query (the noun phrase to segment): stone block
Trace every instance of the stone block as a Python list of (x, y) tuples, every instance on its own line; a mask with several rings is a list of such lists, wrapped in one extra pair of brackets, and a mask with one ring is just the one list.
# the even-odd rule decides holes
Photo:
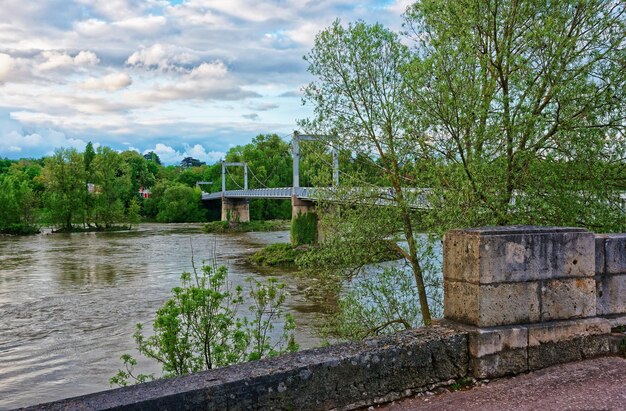
[(444, 317), (449, 320), (456, 321), (460, 323), (467, 324), (478, 325), (479, 319), (479, 285), (465, 282), (449, 281), (444, 281)]
[(443, 245), (443, 271), (445, 279), (456, 281), (462, 281), (474, 283), (479, 283), (479, 268), (480, 256), (479, 252), (480, 236), (476, 233), (472, 234), (462, 230), (454, 230), (445, 234)]
[(607, 320), (597, 318), (535, 324), (528, 326), (528, 364), (529, 370), (540, 369), (555, 364), (579, 360), (609, 353), (609, 346), (610, 326)]
[(543, 281), (541, 289), (541, 317), (542, 321), (564, 320), (568, 319), (592, 317), (596, 315), (596, 281), (592, 278), (573, 278), (566, 279)]
[(607, 274), (626, 274), (626, 234), (612, 234), (606, 236), (605, 248), (606, 256), (606, 263), (605, 268)]
[(470, 368), (474, 378), (494, 378), (523, 372), (527, 371), (527, 328), (522, 326), (509, 326), (505, 327), (477, 328), (468, 331), (468, 342), (470, 357)]
[(490, 378), (497, 378), (509, 375), (513, 375), (528, 371), (528, 352), (526, 348), (518, 348), (520, 349), (508, 350), (478, 358), (470, 358), (470, 369), (473, 377), (481, 379)]
[(596, 275), (603, 274), (605, 271), (605, 249), (606, 235), (596, 234), (595, 237), (595, 271)]
[(596, 283), (597, 305), (597, 315), (603, 315), (626, 314), (626, 274), (622, 274), (620, 275), (606, 275), (597, 277)]
[(555, 321), (528, 325), (528, 344), (529, 348), (548, 343), (556, 343), (573, 339), (577, 337), (596, 335), (610, 334), (611, 328), (607, 320), (600, 318), (589, 318), (566, 321)]
[(624, 327), (626, 327), (626, 314), (621, 314), (623, 315), (611, 315), (604, 317), (609, 323), (611, 328)]
[(447, 234), (444, 243), (444, 278), (457, 281), (465, 281), (473, 283), (488, 284), (506, 282), (517, 282), (570, 277), (592, 277), (595, 272), (595, 236), (583, 229), (551, 227), (534, 227), (514, 226), (512, 227), (492, 227), (463, 230), (453, 230)]
[(480, 285), (463, 282), (445, 281), (444, 286), (444, 314), (446, 319), (480, 327), (487, 327), (516, 324), (534, 323), (540, 320), (539, 286), (537, 282)]
[(473, 330), (468, 330), (468, 334), (469, 352), (471, 356), (479, 358), (504, 351), (522, 348), (526, 348), (528, 344), (528, 329), (524, 326), (508, 326), (504, 327), (476, 328)]

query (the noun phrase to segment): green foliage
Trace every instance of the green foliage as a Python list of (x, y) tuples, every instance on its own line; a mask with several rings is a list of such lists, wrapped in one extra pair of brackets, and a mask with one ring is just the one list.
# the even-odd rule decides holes
[(289, 244), (281, 243), (276, 243), (265, 247), (249, 257), (250, 261), (258, 265), (265, 266), (294, 266), (298, 257), (302, 255), (304, 251), (295, 248)]
[(83, 156), (74, 149), (60, 149), (55, 151), (54, 155), (46, 159), (42, 175), (45, 187), (44, 203), (47, 220), (56, 227), (66, 230), (71, 230), (74, 223), (83, 223), (85, 215), (85, 200), (87, 193), (87, 188), (85, 184), (85, 170)]
[(125, 209), (124, 200), (129, 197), (132, 186), (129, 176), (129, 170), (128, 166), (119, 153), (107, 147), (99, 147), (92, 164), (95, 187), (95, 192), (89, 195), (93, 196), (94, 205), (93, 214), (93, 221), (97, 227), (107, 228), (111, 228), (115, 222), (120, 222), (125, 220)]
[(412, 62), (405, 70), (409, 107), (412, 115), (408, 129), (421, 149), (420, 157), (444, 166), (434, 168), (431, 177), (433, 192), (432, 227), (441, 230), (462, 226), (519, 224), (576, 225), (600, 231), (615, 231), (624, 226), (615, 189), (623, 185), (626, 172), (624, 160), (626, 145), (623, 138), (626, 76), (622, 66), (626, 24), (623, 4), (608, 4), (602, 1), (508, 2), (498, 7), (487, 1), (434, 1), (417, 1), (407, 12), (407, 28), (419, 36)]
[[(347, 290), (340, 294), (336, 311), (327, 317), (322, 329), (322, 334), (335, 339), (348, 340), (357, 340), (376, 335), (387, 334), (420, 326), (423, 322), (415, 280), (410, 269), (404, 264), (370, 265), (352, 281)], [(419, 258), (423, 263), (424, 280), (428, 292), (429, 306), (435, 319), (443, 315), (443, 306), (441, 262), (437, 259), (437, 253), (433, 247), (434, 242), (428, 242), (426, 238), (420, 238)]]
[(295, 246), (307, 244), (313, 244), (317, 242), (317, 231), (318, 217), (316, 212), (307, 212), (309, 213), (299, 214), (292, 220), (290, 235), (291, 233), (291, 243)]
[(265, 232), (286, 230), (288, 226), (289, 222), (285, 220), (264, 220), (262, 221), (254, 220), (247, 222), (221, 221), (213, 221), (205, 224), (204, 231), (208, 233), (224, 233), (247, 232)]
[(165, 189), (162, 196), (158, 201), (158, 213), (156, 216), (157, 221), (162, 222), (173, 222), (177, 223), (186, 222), (196, 222), (206, 220), (205, 211), (202, 206), (201, 199), (201, 191), (181, 184), (174, 184)]
[(37, 203), (37, 198), (27, 181), (21, 181), (14, 175), (9, 174), (7, 175), (0, 175), (0, 233), (25, 235), (39, 233), (39, 228), (35, 223), (35, 207)]
[[(284, 285), (271, 278), (264, 283), (249, 279), (250, 318), (238, 316), (238, 310), (245, 301), (243, 289), (239, 286), (234, 289), (228, 281), (226, 267), (203, 266), (200, 273), (184, 273), (181, 277), (181, 286), (173, 289), (171, 298), (157, 311), (153, 326), (153, 335), (145, 337), (142, 325), (138, 324), (134, 337), (139, 353), (156, 361), (162, 366), (163, 377), (167, 378), (252, 360), (275, 356), (285, 352), (293, 352), (298, 348), (294, 338), (295, 323), (290, 315), (285, 314), (284, 307), (286, 295)], [(111, 378), (110, 383), (124, 386), (133, 381), (142, 382), (154, 377), (141, 374), (134, 375), (133, 370), (137, 363), (131, 356), (125, 354), (122, 358), (125, 368)], [(274, 332), (275, 323), (282, 323), (282, 332), (277, 336)]]

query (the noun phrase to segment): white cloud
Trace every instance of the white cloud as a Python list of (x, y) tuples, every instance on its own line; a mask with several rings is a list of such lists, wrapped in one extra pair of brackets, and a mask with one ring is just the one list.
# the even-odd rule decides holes
[(174, 81), (163, 84), (156, 84), (150, 92), (138, 95), (138, 99), (148, 102), (182, 100), (239, 100), (251, 97), (258, 97), (259, 93), (243, 89), (229, 72), (225, 64), (219, 60), (211, 63), (203, 63), (188, 73), (181, 76)]
[(0, 53), (0, 84), (6, 81), (9, 77), (14, 67), (15, 63), (14, 59), (8, 54)]
[(51, 51), (43, 51), (40, 56), (45, 60), (37, 66), (40, 70), (45, 71), (69, 68), (74, 67), (92, 66), (98, 64), (99, 60), (96, 54), (90, 51), (81, 51), (73, 57), (65, 52)]
[(185, 143), (183, 152), (178, 151), (172, 147), (161, 143), (157, 143), (154, 148), (150, 149), (144, 150), (143, 154), (145, 154), (152, 151), (158, 155), (161, 161), (165, 164), (177, 164), (185, 158), (187, 157), (191, 157), (210, 164), (214, 163), (220, 159), (225, 157), (225, 153), (220, 151), (207, 151), (201, 144), (195, 144), (193, 147)]
[(24, 133), (14, 130), (4, 134), (0, 140), (0, 152), (11, 152), (16, 153), (35, 152), (39, 156), (52, 154), (55, 149), (63, 147), (66, 148), (72, 147), (82, 151), (86, 147), (86, 142), (80, 139), (69, 138), (62, 132), (52, 129), (42, 129), (32, 133)]
[(97, 90), (116, 91), (127, 87), (132, 84), (132, 78), (126, 73), (113, 73), (100, 78), (95, 78), (91, 77), (77, 85), (78, 88), (89, 90)]
[(156, 32), (166, 25), (166, 19), (162, 16), (156, 16), (150, 15), (143, 17), (135, 17), (115, 22), (113, 25), (120, 28), (127, 29), (143, 33), (154, 33)]
[(188, 65), (198, 61), (199, 58), (197, 54), (191, 50), (186, 50), (182, 48), (170, 45), (165, 45), (157, 43), (149, 47), (136, 51), (125, 61), (127, 65), (151, 68), (158, 68), (163, 70), (176, 69), (183, 65)]
[[(119, 142), (125, 141), (142, 150), (161, 141), (167, 157), (167, 146), (182, 156), (188, 151), (195, 157), (218, 155), (230, 144), (244, 144), (253, 136), (263, 132), (287, 132), (293, 129), (295, 120), (310, 115), (310, 107), (303, 107), (295, 90), (312, 80), (301, 57), (309, 51), (315, 34), (338, 18), (345, 22), (357, 20), (378, 21), (392, 27), (399, 27), (400, 13), (409, 0), (361, 0), (318, 0), (314, 2), (298, 0), (186, 0), (177, 4), (164, 0), (48, 0), (42, 1), (0, 0), (0, 124), (5, 116), (17, 124), (14, 131), (31, 139), (47, 138), (46, 129), (54, 129), (68, 136), (89, 136), (117, 149), (126, 147)], [(15, 142), (2, 145), (2, 152), (29, 156), (37, 147)], [(8, 134), (0, 131), (0, 141)]]
[(390, 11), (395, 14), (401, 15), (405, 12), (407, 8), (415, 2), (414, 0), (396, 0), (390, 4), (387, 8)]

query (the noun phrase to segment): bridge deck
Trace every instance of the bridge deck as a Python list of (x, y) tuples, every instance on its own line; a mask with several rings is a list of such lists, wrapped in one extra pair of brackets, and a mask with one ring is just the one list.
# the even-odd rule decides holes
[[(313, 201), (322, 199), (326, 201), (337, 203), (352, 203), (382, 205), (388, 206), (394, 204), (395, 196), (394, 190), (389, 188), (372, 189), (358, 188), (353, 188), (346, 190), (339, 190), (330, 187), (322, 188), (300, 187), (284, 187), (282, 188), (271, 188), (240, 190), (227, 190), (223, 192), (207, 193), (202, 194), (202, 201), (210, 201), (221, 200), (223, 196), (224, 198), (243, 199), (256, 198), (269, 199), (291, 199), (293, 194), (300, 199)], [(408, 201), (412, 204), (412, 208), (424, 208), (428, 207), (427, 196), (429, 190), (425, 189), (405, 188), (404, 192), (412, 198)]]

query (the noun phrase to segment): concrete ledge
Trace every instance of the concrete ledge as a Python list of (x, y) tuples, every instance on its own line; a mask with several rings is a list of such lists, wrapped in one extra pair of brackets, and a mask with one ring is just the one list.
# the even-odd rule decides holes
[(534, 370), (565, 362), (576, 361), (597, 356), (609, 354), (609, 339), (611, 328), (608, 321), (600, 318), (585, 319), (528, 325), (528, 366), (530, 370)]
[(360, 342), (304, 351), (271, 359), (252, 362), (177, 378), (132, 386), (30, 407), (31, 410), (101, 410), (105, 409), (128, 410), (177, 409), (254, 410), (293, 409), (306, 410), (349, 409), (397, 399), (429, 386), (465, 376), (468, 371), (467, 333), (438, 325), (400, 333), (393, 336), (370, 339)]

